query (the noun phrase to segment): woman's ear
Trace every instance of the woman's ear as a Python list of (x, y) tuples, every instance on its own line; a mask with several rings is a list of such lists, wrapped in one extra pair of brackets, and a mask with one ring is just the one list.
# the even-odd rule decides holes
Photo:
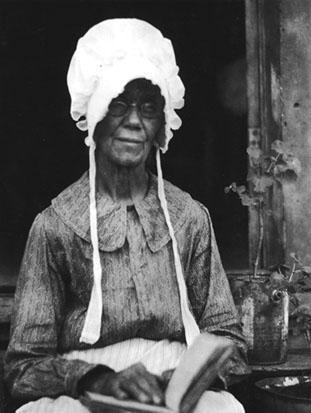
[(157, 147), (163, 148), (165, 145), (166, 138), (165, 129), (165, 123), (164, 121), (158, 132), (155, 138), (154, 142), (154, 146)]

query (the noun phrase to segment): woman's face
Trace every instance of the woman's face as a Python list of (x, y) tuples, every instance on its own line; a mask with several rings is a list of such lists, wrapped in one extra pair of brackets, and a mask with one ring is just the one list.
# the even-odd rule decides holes
[(98, 159), (104, 162), (108, 160), (117, 166), (134, 167), (145, 163), (146, 160), (159, 131), (164, 124), (164, 98), (161, 96), (159, 87), (154, 85), (149, 81), (145, 79), (135, 79), (127, 84), (123, 92), (116, 98), (112, 100), (109, 106), (107, 114), (104, 119), (97, 124), (94, 135), (97, 147), (96, 151)]

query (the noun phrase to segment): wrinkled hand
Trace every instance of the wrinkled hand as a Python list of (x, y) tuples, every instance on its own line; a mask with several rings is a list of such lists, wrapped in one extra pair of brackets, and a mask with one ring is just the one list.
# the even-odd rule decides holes
[(84, 383), (83, 390), (99, 393), (112, 396), (122, 400), (127, 399), (134, 399), (144, 403), (160, 405), (164, 403), (163, 384), (163, 380), (159, 377), (152, 374), (139, 362), (120, 372), (107, 372), (101, 373), (93, 377)]

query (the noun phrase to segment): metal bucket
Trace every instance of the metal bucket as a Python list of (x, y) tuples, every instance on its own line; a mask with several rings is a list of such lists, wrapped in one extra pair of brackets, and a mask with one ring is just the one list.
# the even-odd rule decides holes
[(237, 279), (232, 283), (233, 296), (241, 319), (242, 329), (248, 345), (249, 351), (249, 359), (252, 364), (278, 364), (286, 361), (288, 334), (288, 317), (289, 301), (288, 294), (284, 293), (278, 296), (276, 301), (273, 296), (273, 291), (267, 287), (267, 277), (262, 276), (257, 278)]
[(263, 379), (255, 383), (255, 392), (254, 396), (256, 404), (256, 408), (258, 412), (273, 413), (311, 413), (311, 376), (287, 376), (285, 377), (279, 377)]

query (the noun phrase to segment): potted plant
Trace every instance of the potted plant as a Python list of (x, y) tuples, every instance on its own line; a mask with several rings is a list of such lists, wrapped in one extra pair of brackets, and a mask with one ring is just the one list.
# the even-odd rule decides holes
[(290, 328), (293, 336), (299, 336), (303, 335), (306, 343), (309, 350), (311, 350), (311, 267), (303, 264), (303, 263), (296, 253), (291, 253), (292, 264), (290, 268), (286, 266), (280, 266), (277, 270), (278, 277), (274, 272), (274, 276), (276, 287), (280, 292), (285, 291), (289, 294), (290, 300), (290, 308), (289, 312), (290, 320)]
[(275, 269), (263, 269), (261, 263), (264, 235), (264, 216), (274, 214), (267, 206), (266, 199), (273, 185), (282, 185), (296, 180), (301, 170), (300, 162), (293, 154), (292, 150), (284, 142), (277, 140), (272, 143), (269, 153), (264, 153), (259, 145), (259, 141), (255, 139), (250, 144), (247, 150), (249, 162), (249, 172), (247, 178), (248, 185), (238, 185), (234, 182), (224, 189), (226, 193), (232, 192), (239, 197), (243, 205), (256, 211), (258, 219), (258, 238), (255, 258), (249, 279), (235, 284), (233, 291), (234, 296), (241, 318), (243, 331), (248, 344), (250, 361), (257, 364), (271, 364), (285, 361), (287, 350), (288, 320), (289, 314), (289, 298), (285, 275), (280, 271), (281, 265)]

